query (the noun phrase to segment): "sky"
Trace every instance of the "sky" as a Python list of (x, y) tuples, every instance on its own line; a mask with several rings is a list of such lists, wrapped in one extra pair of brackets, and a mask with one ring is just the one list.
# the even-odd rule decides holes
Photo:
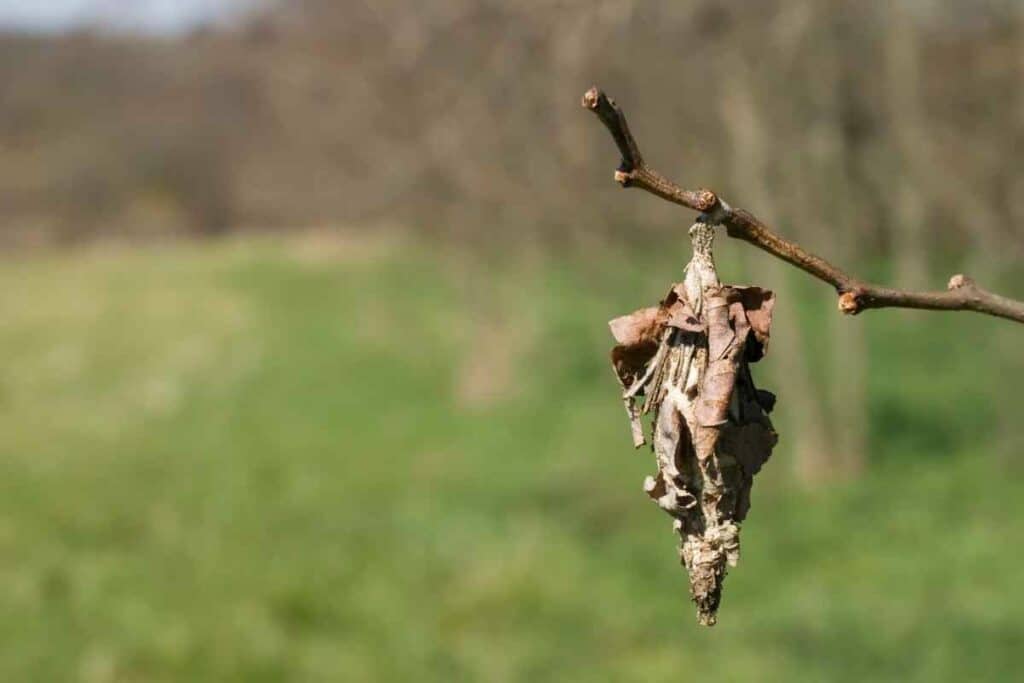
[(105, 24), (121, 29), (162, 33), (179, 31), (203, 22), (223, 18), (246, 0), (0, 0), (0, 28), (42, 31), (58, 31), (83, 25)]

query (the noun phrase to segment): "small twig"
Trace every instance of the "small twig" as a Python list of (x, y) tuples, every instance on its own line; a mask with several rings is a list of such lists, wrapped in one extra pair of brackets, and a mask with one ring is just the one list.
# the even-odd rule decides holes
[(634, 448), (638, 448), (642, 446), (646, 443), (642, 425), (640, 421), (640, 416), (637, 412), (633, 398), (623, 398), (624, 405), (630, 423), (631, 433)]
[(900, 290), (868, 283), (851, 276), (827, 261), (776, 234), (750, 212), (732, 207), (710, 190), (685, 190), (647, 166), (631, 133), (622, 110), (600, 90), (595, 87), (583, 94), (583, 106), (594, 112), (611, 133), (622, 157), (614, 178), (624, 187), (638, 187), (667, 200), (702, 213), (710, 223), (723, 225), (730, 237), (745, 241), (833, 286), (839, 296), (838, 307), (844, 314), (857, 314), (867, 309), (892, 307), (937, 310), (960, 310), (973, 311), (1024, 323), (1024, 303), (985, 290), (968, 277), (958, 273), (951, 278), (946, 291), (917, 292)]
[(632, 384), (623, 395), (624, 400), (633, 398), (650, 383), (653, 378), (656, 371), (661, 364), (668, 349), (668, 341), (672, 334), (672, 329), (668, 328), (664, 333), (656, 354), (648, 364), (643, 375)]
[(661, 347), (659, 350), (660, 357), (652, 379), (650, 387), (646, 392), (645, 399), (641, 409), (641, 414), (647, 414), (656, 401), (658, 401), (662, 392), (665, 374), (667, 369), (671, 354), (673, 339), (676, 333), (671, 327), (663, 338)]

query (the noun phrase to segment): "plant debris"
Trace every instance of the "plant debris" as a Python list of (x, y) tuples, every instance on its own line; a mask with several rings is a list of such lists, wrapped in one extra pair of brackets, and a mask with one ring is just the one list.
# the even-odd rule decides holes
[(773, 292), (757, 287), (721, 285), (712, 260), (713, 226), (699, 221), (690, 230), (694, 252), (682, 283), (674, 284), (659, 306), (644, 308), (608, 323), (617, 344), (611, 351), (612, 366), (624, 390), (623, 397), (635, 448), (647, 443), (640, 417), (652, 415), (651, 441), (659, 472), (644, 481), (645, 492), (674, 519), (673, 526), (680, 537), (680, 557), (689, 574), (691, 597), (697, 606), (699, 624), (714, 626), (727, 567), (735, 567), (739, 558), (739, 526), (749, 510), (753, 477), (769, 458), (778, 438), (767, 415), (775, 405), (775, 395), (755, 387), (748, 364), (761, 359), (767, 348), (775, 298)]

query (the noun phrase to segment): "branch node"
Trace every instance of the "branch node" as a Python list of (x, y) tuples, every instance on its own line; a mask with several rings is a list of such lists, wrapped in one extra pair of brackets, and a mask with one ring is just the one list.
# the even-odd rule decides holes
[(858, 293), (854, 291), (847, 291), (841, 293), (838, 300), (838, 308), (843, 314), (850, 315), (856, 315), (861, 312), (861, 304)]
[(713, 191), (706, 189), (698, 189), (695, 194), (695, 205), (694, 209), (703, 213), (710, 212), (718, 203), (718, 199), (716, 195)]
[(963, 274), (955, 274), (950, 279), (947, 286), (948, 290), (952, 291), (968, 287), (974, 287), (976, 284), (973, 279)]

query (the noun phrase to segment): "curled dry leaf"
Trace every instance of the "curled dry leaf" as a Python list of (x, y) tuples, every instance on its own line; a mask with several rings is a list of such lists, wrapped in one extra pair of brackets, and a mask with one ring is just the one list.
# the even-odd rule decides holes
[[(652, 444), (659, 472), (644, 482), (645, 492), (674, 519), (674, 528), (680, 537), (680, 557), (690, 576), (690, 596), (697, 605), (700, 624), (715, 624), (726, 570), (738, 562), (740, 524), (748, 512), (753, 478), (769, 457), (778, 438), (767, 415), (776, 402), (773, 394), (755, 387), (748, 364), (761, 359), (767, 347), (775, 298), (772, 292), (758, 287), (720, 286), (711, 256), (712, 227), (699, 223), (691, 229), (695, 256), (688, 266), (685, 284), (675, 284), (661, 304), (612, 321), (611, 328), (618, 345), (611, 351), (614, 368), (622, 386), (636, 446), (645, 441), (639, 417), (646, 412), (653, 412)], [(638, 410), (632, 398), (642, 392), (647, 396), (643, 410)]]
[(758, 287), (734, 287), (729, 287), (726, 294), (731, 304), (738, 304), (747, 320), (753, 338), (748, 339), (747, 358), (748, 362), (755, 362), (761, 359), (766, 352), (770, 335), (770, 330), (775, 302), (774, 292)]
[(659, 334), (662, 324), (659, 320), (660, 309), (656, 306), (635, 311), (631, 314), (617, 318), (608, 323), (613, 336), (618, 343), (612, 350), (611, 355), (614, 370), (622, 385), (629, 388), (644, 372), (647, 365), (658, 349), (660, 338)]
[(609, 322), (609, 326), (613, 336), (620, 345), (633, 346), (649, 343), (657, 344), (659, 337), (658, 331), (663, 322), (660, 307), (651, 307), (638, 310), (628, 315), (619, 317)]

